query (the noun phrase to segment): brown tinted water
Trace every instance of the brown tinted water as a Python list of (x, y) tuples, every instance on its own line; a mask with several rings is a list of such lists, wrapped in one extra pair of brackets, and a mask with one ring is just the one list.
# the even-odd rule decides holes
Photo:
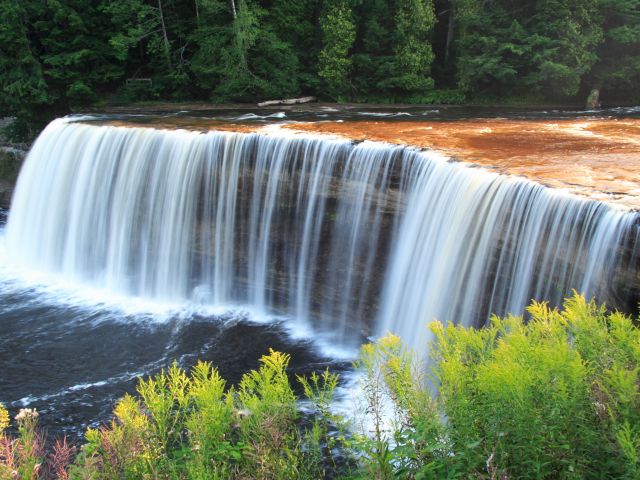
[(640, 119), (513, 120), (503, 119), (475, 119), (469, 120), (408, 122), (402, 121), (391, 122), (379, 121), (299, 123), (290, 124), (285, 127), (298, 131), (339, 135), (358, 140), (382, 141), (435, 149), (460, 160), (471, 162), (509, 174), (520, 175), (552, 187), (566, 189), (576, 193), (634, 208), (640, 208)]
[[(338, 120), (323, 120), (317, 117), (300, 121), (283, 120), (259, 122), (238, 118), (214, 118), (185, 116), (144, 118), (144, 126), (167, 129), (181, 128), (191, 130), (210, 131), (261, 132), (281, 128), (296, 132), (335, 135), (358, 141), (364, 140), (385, 142), (438, 150), (456, 160), (470, 162), (506, 174), (522, 176), (539, 183), (629, 208), (640, 209), (640, 118), (586, 117), (562, 118), (486, 118), (424, 119), (407, 121), (395, 118), (365, 119), (338, 115), (331, 115)], [(123, 126), (141, 126), (140, 119), (102, 119), (105, 124)]]

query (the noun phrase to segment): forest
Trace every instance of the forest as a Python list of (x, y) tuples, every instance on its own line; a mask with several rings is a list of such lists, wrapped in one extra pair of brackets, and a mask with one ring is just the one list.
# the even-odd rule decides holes
[(631, 104), (640, 100), (640, 0), (546, 0), (514, 2), (509, 0), (46, 0), (0, 0), (0, 113), (17, 117), (13, 133), (32, 134), (54, 116), (97, 105), (152, 101), (256, 102), (266, 99), (313, 95), (324, 101), (382, 103), (460, 104), (473, 102), (483, 104), (584, 104), (590, 92), (597, 88), (606, 104)]
[(323, 100), (343, 102), (404, 103), (503, 103), (509, 100), (526, 104), (584, 102), (592, 89), (601, 89), (603, 102), (633, 104), (640, 90), (640, 1), (634, 0), (331, 0), (27, 0), (19, 2), (4, 0), (0, 1), (0, 111), (18, 118), (23, 129), (36, 128), (56, 114), (106, 103), (125, 103), (149, 100), (176, 101), (249, 102), (302, 95), (315, 95)]

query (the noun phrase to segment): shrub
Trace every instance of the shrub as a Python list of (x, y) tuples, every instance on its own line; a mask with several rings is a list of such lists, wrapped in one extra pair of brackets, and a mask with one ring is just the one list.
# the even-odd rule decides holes
[(378, 396), (380, 378), (386, 400), (404, 420), (400, 427), (392, 426), (382, 436), (377, 428), (373, 442), (382, 448), (369, 448), (369, 458), (375, 460), (375, 477), (384, 478), (399, 474), (411, 478), (533, 478), (537, 479), (604, 478), (640, 478), (640, 331), (629, 318), (619, 313), (609, 313), (577, 294), (565, 301), (563, 310), (552, 309), (545, 303), (533, 302), (528, 309), (531, 319), (525, 323), (521, 317), (492, 318), (488, 326), (479, 330), (435, 322), (430, 326), (436, 339), (432, 347), (431, 380), (438, 386), (438, 394), (425, 399), (429, 384), (416, 373), (418, 363), (392, 335), (362, 348), (360, 364), (365, 370), (364, 388), (369, 400), (369, 411), (375, 413), (382, 402)]
[(363, 372), (360, 382), (366, 404), (366, 410), (373, 428), (369, 435), (355, 436), (354, 449), (360, 453), (360, 477), (384, 479), (400, 477), (413, 478), (422, 469), (430, 468), (435, 458), (445, 455), (446, 446), (442, 442), (443, 429), (436, 410), (436, 405), (427, 386), (425, 372), (417, 355), (406, 347), (397, 336), (389, 334), (375, 343), (364, 345), (355, 366)]
[(139, 399), (126, 395), (115, 408), (115, 418), (109, 425), (87, 432), (87, 440), (73, 470), (74, 478), (108, 479), (135, 478), (182, 478), (197, 479), (242, 478), (277, 479), (318, 478), (326, 476), (322, 448), (330, 443), (327, 439), (329, 428), (328, 406), (338, 379), (328, 372), (299, 380), (320, 411), (309, 431), (298, 427), (297, 399), (286, 374), (290, 356), (273, 351), (262, 358), (260, 368), (244, 375), (236, 388), (226, 388), (225, 382), (209, 363), (199, 362), (188, 374), (174, 363), (169, 369), (138, 384)]
[(76, 448), (68, 443), (66, 437), (56, 440), (45, 456), (45, 436), (38, 428), (39, 415), (36, 409), (21, 409), (15, 418), (19, 435), (13, 438), (3, 431), (11, 424), (7, 410), (0, 404), (0, 479), (27, 479), (54, 478), (60, 480), (67, 480), (69, 476), (68, 469), (75, 456)]
[(447, 90), (443, 89), (439, 90), (435, 89), (423, 94), (417, 94), (410, 96), (405, 100), (409, 103), (421, 104), (456, 105), (462, 105), (466, 100), (466, 96), (461, 90)]

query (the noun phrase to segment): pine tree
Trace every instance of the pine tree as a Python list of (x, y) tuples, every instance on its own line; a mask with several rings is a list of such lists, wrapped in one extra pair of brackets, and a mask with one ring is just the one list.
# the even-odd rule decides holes
[(21, 2), (14, 2), (3, 0), (0, 4), (0, 110), (7, 114), (18, 116), (21, 130), (20, 135), (31, 136), (35, 133), (32, 128), (40, 126), (37, 112), (49, 106), (51, 100), (40, 62), (34, 53), (28, 38), (29, 33), (29, 21), (26, 10)]
[(596, 59), (595, 51), (601, 37), (595, 0), (543, 0), (536, 2), (519, 3), (503, 0), (487, 3), (477, 0), (460, 0), (456, 10), (456, 19), (460, 28), (456, 44), (458, 75), (458, 86), (468, 92), (478, 92), (489, 91), (507, 93), (538, 92), (552, 98), (572, 96), (577, 93), (583, 76), (590, 70)]
[(591, 77), (591, 86), (603, 89), (603, 95), (613, 100), (628, 102), (640, 102), (640, 0), (600, 0), (600, 12), (604, 34), (604, 42), (598, 47), (598, 60)]
[(253, 101), (270, 97), (279, 97), (296, 94), (298, 90), (297, 59), (291, 47), (279, 39), (265, 21), (266, 11), (256, 3), (246, 0), (235, 0), (231, 3), (214, 0), (200, 1), (199, 13), (201, 18), (200, 26), (192, 36), (198, 48), (191, 63), (191, 70), (195, 75), (199, 85), (215, 100)]
[(404, 99), (410, 94), (424, 94), (433, 87), (433, 80), (430, 76), (434, 56), (431, 48), (430, 37), (435, 21), (435, 17), (432, 0), (397, 0), (395, 9), (394, 50), (391, 67), (390, 77), (377, 85), (381, 88), (394, 90), (398, 99)]
[(88, 105), (97, 99), (97, 90), (102, 86), (123, 75), (122, 69), (118, 63), (113, 49), (109, 42), (109, 32), (112, 26), (108, 18), (101, 14), (100, 7), (102, 2), (87, 2), (83, 0), (52, 0), (45, 3), (32, 2), (34, 35), (38, 42), (33, 46), (38, 49), (44, 75), (49, 87), (50, 96), (62, 107)]
[(596, 48), (602, 39), (602, 32), (598, 21), (597, 0), (546, 0), (538, 2), (536, 12), (525, 25), (530, 36), (528, 40), (533, 54), (531, 70), (524, 79), (525, 83), (543, 92), (547, 92), (548, 97), (568, 97), (576, 95), (580, 87), (582, 78), (592, 67), (596, 60)]
[(317, 61), (321, 46), (320, 38), (319, 17), (320, 0), (275, 0), (272, 7), (268, 9), (266, 21), (272, 26), (273, 34), (291, 53), (297, 60), (299, 67), (295, 75), (299, 78), (300, 87), (304, 91), (311, 92), (318, 86), (317, 67)]

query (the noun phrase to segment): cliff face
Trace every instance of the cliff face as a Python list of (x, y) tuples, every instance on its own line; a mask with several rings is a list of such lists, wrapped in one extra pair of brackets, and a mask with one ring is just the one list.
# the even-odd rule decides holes
[(19, 170), (25, 157), (27, 152), (23, 150), (9, 146), (0, 146), (0, 208), (9, 209)]
[(13, 119), (9, 117), (0, 118), (0, 209), (8, 209), (10, 204), (15, 185), (20, 168), (29, 148), (29, 144), (19, 144), (12, 142), (7, 138), (3, 134), (4, 129), (10, 125)]

